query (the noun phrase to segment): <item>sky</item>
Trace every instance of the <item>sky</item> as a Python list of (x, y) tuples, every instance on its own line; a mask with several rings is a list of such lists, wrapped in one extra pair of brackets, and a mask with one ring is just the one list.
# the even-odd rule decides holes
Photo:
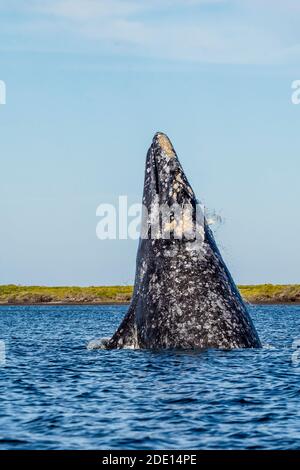
[(218, 244), (236, 282), (242, 284), (265, 283), (300, 283), (300, 254), (299, 245), (300, 221), (298, 206), (300, 198), (299, 180), (300, 166), (299, 143), (300, 106), (292, 103), (292, 82), (300, 79), (300, 2), (296, 0), (59, 0), (0, 0), (0, 79), (6, 84), (6, 105), (0, 105), (0, 284), (53, 285), (97, 285), (132, 284), (134, 276), (137, 240), (100, 240), (96, 237), (97, 207), (103, 203), (117, 204), (119, 195), (128, 195), (129, 203), (141, 202), (146, 152), (156, 131), (166, 132), (171, 139), (196, 194), (209, 210), (221, 216), (222, 222), (213, 227)]

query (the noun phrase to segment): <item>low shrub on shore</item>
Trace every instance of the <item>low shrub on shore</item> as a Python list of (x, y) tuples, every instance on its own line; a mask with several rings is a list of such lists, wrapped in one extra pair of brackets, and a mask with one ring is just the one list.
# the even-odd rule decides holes
[[(0, 285), (0, 304), (31, 304), (64, 303), (126, 303), (130, 302), (133, 289), (132, 286), (100, 286), (82, 287), (72, 286), (68, 287), (64, 286), (60, 287), (34, 286), (4, 285)], [(264, 284), (262, 285), (250, 285), (238, 286), (241, 294), (245, 300), (251, 303), (300, 303), (300, 285), (280, 285)]]

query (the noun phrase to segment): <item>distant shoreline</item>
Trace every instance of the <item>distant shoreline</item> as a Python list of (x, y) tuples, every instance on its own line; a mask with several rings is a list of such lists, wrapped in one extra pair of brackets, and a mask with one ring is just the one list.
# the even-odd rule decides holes
[(23, 303), (0, 303), (0, 307), (15, 306), (94, 306), (102, 306), (100, 305), (115, 306), (122, 305), (129, 306), (131, 302), (111, 302), (108, 301), (106, 302), (55, 302)]
[[(71, 306), (129, 306), (131, 302), (95, 302), (91, 303), (85, 302), (87, 303), (73, 302), (68, 303), (62, 302), (61, 303), (55, 302), (49, 302), (47, 303), (0, 303), (0, 310), (2, 306), (3, 307), (27, 307), (25, 306), (31, 307), (36, 306), (40, 307)], [(275, 302), (277, 301), (261, 302), (246, 302), (246, 304), (251, 305), (259, 305), (263, 306), (272, 305), (294, 305), (296, 306), (300, 305), (300, 301), (295, 302), (293, 301), (287, 302), (289, 301)]]
[[(36, 305), (40, 306), (47, 305), (53, 306), (58, 305), (72, 306), (73, 305), (129, 305), (133, 290), (133, 286), (94, 286), (88, 287), (66, 286), (51, 287), (45, 286), (0, 285), (0, 306), (11, 306)], [(282, 304), (295, 305), (300, 305), (300, 284), (290, 285), (282, 285), (262, 284), (260, 285), (242, 285), (238, 286), (240, 293), (245, 301), (251, 304), (270, 305)]]

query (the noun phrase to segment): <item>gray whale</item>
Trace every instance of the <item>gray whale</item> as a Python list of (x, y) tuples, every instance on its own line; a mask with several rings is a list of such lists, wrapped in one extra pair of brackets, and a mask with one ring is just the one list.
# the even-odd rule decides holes
[[(134, 291), (128, 311), (116, 332), (105, 344), (106, 349), (121, 348), (162, 349), (174, 348), (185, 349), (220, 348), (224, 349), (241, 348), (258, 348), (262, 346), (246, 307), (218, 249), (205, 217), (199, 222), (196, 215), (197, 199), (185, 175), (172, 144), (166, 135), (159, 132), (154, 137), (147, 155), (143, 199), (143, 203), (149, 212), (143, 219), (143, 234), (140, 238), (137, 255)], [(194, 230), (191, 237), (176, 237), (176, 229), (180, 228), (180, 220), (168, 219), (169, 238), (164, 238), (157, 231), (157, 236), (150, 237), (152, 226), (163, 218), (153, 209), (157, 203), (161, 205), (175, 203), (182, 207), (186, 205), (192, 208), (191, 222)], [(195, 234), (202, 229), (202, 236), (199, 240)]]

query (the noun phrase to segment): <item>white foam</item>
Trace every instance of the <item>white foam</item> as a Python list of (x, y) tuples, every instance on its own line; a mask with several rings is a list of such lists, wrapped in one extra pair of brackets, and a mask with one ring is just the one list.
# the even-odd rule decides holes
[(88, 350), (101, 349), (106, 349), (107, 344), (110, 339), (111, 338), (105, 337), (101, 338), (100, 338), (89, 341), (89, 342), (86, 347), (87, 347)]
[(263, 349), (277, 349), (276, 347), (272, 345), (267, 343), (263, 343), (262, 346)]

